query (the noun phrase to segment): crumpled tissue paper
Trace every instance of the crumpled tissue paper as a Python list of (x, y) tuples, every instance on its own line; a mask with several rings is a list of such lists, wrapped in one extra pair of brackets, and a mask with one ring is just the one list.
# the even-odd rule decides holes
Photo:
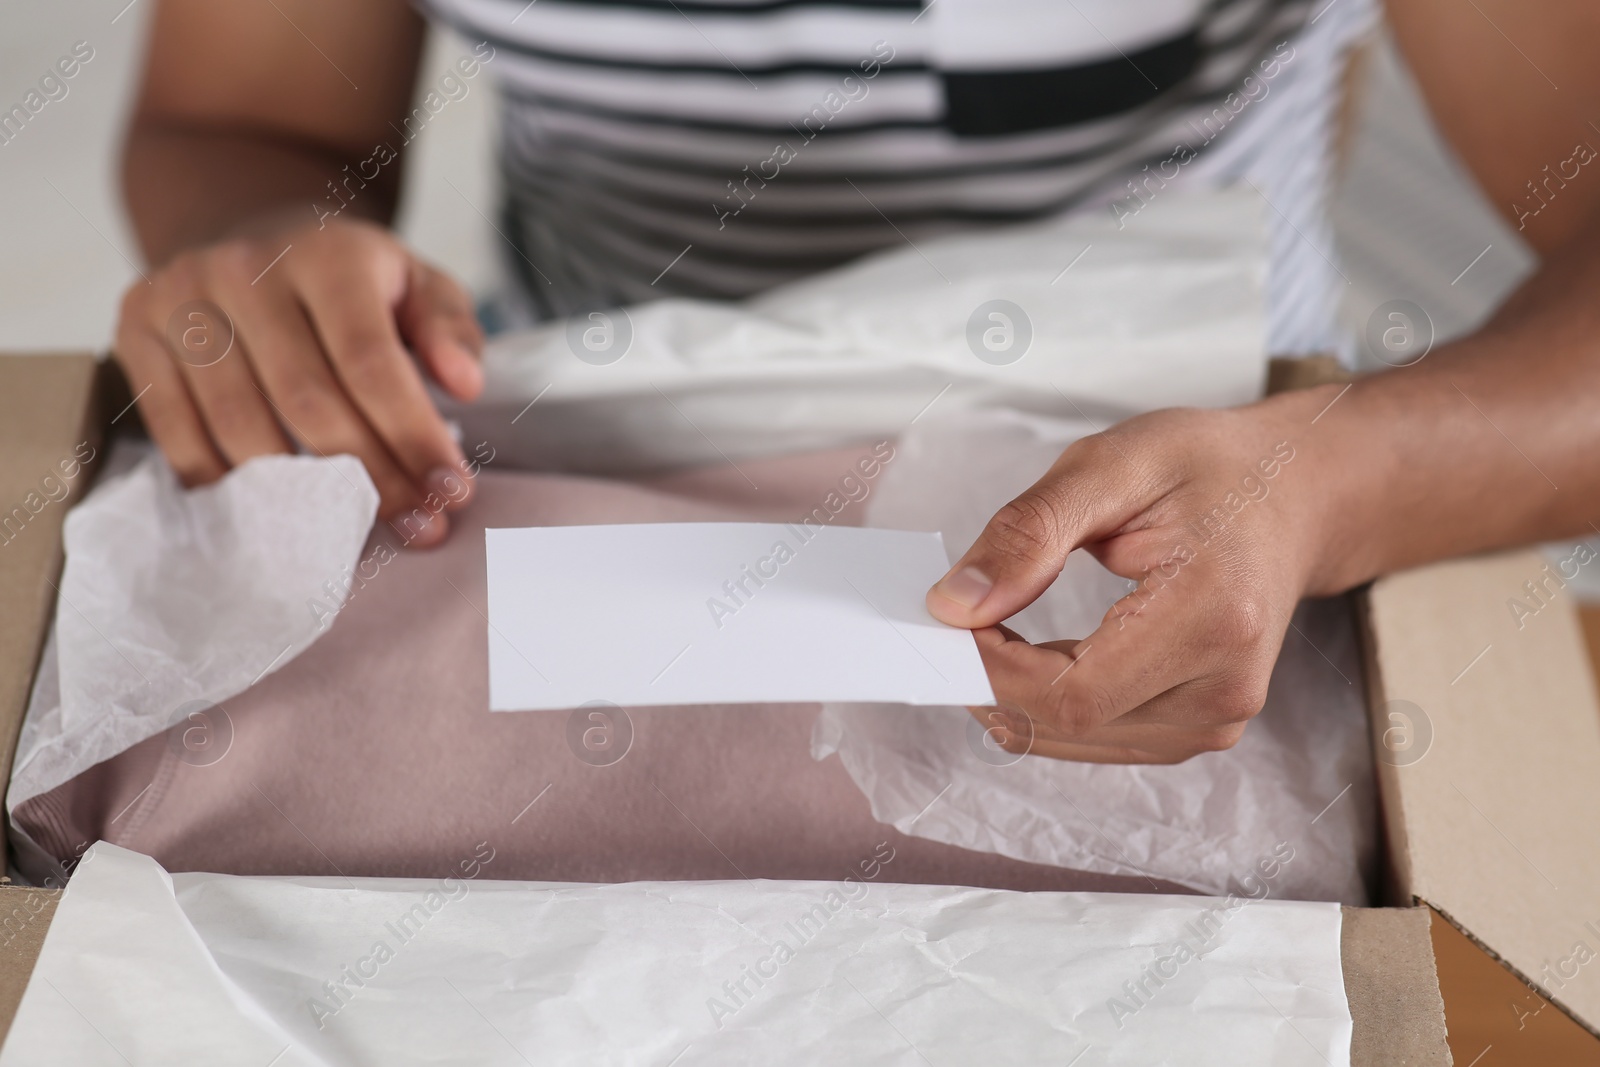
[(436, 881), (168, 874), (150, 858), (101, 842), (86, 855), (59, 906), (0, 1059), (0, 1065), (240, 1064), (267, 1067), (472, 1064), (476, 1067), (618, 1063), (684, 1066), (760, 1064), (1021, 1064), (1348, 1065), (1352, 1027), (1340, 963), (1341, 912), (1335, 904), (1112, 894), (1022, 893), (879, 882), (868, 876), (841, 882), (763, 881), (592, 885), (494, 882), (491, 842), (461, 860), (461, 875)]
[[(488, 440), (508, 466), (610, 474), (826, 448), (896, 436), (927, 410), (1002, 407), (1069, 415), (1075, 405), (1109, 421), (1170, 405), (1227, 406), (1258, 397), (1265, 369), (1266, 205), (1254, 188), (1239, 188), (1166, 194), (1141, 212), (1138, 226), (1123, 228), (1105, 211), (1072, 215), (898, 246), (736, 303), (672, 298), (565, 319), (494, 339), (485, 352), (485, 395), (471, 406), (445, 404), (471, 441)], [(584, 337), (604, 339), (603, 351), (586, 350)]]
[(351, 457), (264, 456), (251, 459), (209, 487), (185, 491), (162, 457), (150, 453), (124, 474), (101, 483), (67, 517), (64, 533), (65, 561), (53, 634), (41, 662), (7, 797), (8, 810), (185, 719), (189, 713), (226, 700), (291, 661), (321, 635), (343, 604), (346, 575), (357, 562), (376, 515), (378, 495), (359, 458)]

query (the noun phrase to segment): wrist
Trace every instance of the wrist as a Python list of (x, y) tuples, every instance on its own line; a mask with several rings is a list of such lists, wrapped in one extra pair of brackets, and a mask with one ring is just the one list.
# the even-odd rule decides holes
[(1381, 573), (1382, 561), (1374, 510), (1383, 498), (1394, 452), (1385, 446), (1381, 425), (1374, 425), (1361, 409), (1364, 390), (1359, 383), (1338, 383), (1277, 394), (1253, 406), (1272, 440), (1286, 442), (1293, 455), (1280, 484), (1280, 510), (1286, 525), (1284, 532), (1302, 596), (1327, 596), (1344, 592)]

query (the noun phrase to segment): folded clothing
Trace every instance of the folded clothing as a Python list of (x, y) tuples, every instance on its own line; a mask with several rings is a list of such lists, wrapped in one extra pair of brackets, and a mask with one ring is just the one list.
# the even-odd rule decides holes
[(874, 821), (868, 802), (837, 759), (814, 761), (809, 750), (816, 705), (614, 709), (488, 714), (484, 529), (488, 527), (682, 521), (793, 521), (820, 508), (835, 523), (856, 523), (872, 483), (845, 479), (869, 447), (694, 469), (643, 484), (485, 470), (472, 505), (454, 516), (453, 537), (436, 551), (401, 551), (383, 523), (367, 546), (342, 609), (324, 634), (290, 662), (206, 715), (206, 742), (196, 750), (193, 723), (182, 722), (13, 807), (13, 822), (58, 864), (68, 865), (98, 838), (151, 855), (169, 870), (254, 874), (445, 877), (487, 839), (496, 842), (496, 878), (591, 882), (731, 878), (838, 879), (867, 862), (886, 864), (889, 881), (1026, 889), (1184, 892), (1173, 883), (1051, 867), (910, 836)]

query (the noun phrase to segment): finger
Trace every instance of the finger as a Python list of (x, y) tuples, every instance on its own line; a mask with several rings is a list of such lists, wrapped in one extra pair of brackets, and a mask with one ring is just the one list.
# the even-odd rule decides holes
[(984, 727), (987, 739), (1006, 752), (1019, 756), (1032, 755), (1081, 762), (1126, 763), (1160, 763), (1173, 761), (1166, 757), (1162, 746), (1171, 740), (1171, 733), (1141, 739), (1156, 742), (1143, 748), (1132, 739), (1123, 741), (1113, 738), (1076, 739), (1064, 737), (1047, 725), (1033, 721), (1021, 712), (1001, 708), (979, 706), (966, 709)]
[(1083, 762), (1169, 764), (1184, 761), (1200, 753), (1225, 750), (1237, 743), (1245, 728), (1245, 723), (1193, 726), (1175, 726), (1164, 724), (1126, 724), (1121, 720), (1078, 737), (1068, 737), (1044, 723), (1035, 722), (1018, 713), (991, 708), (969, 708), (998, 747), (1017, 755), (1032, 755)]
[(1112, 664), (1113, 670), (1096, 669), (1112, 656), (1109, 638), (1099, 631), (1068, 649), (1050, 645), (1034, 645), (1019, 639), (1010, 639), (993, 627), (973, 632), (997, 702), (1020, 710), (1035, 721), (1049, 725), (1066, 737), (1077, 738), (1151, 699), (1186, 679), (1183, 671), (1166, 655), (1149, 655), (1125, 664)]
[(246, 354), (243, 338), (235, 336), (229, 350), (214, 362), (196, 365), (189, 362), (178, 352), (176, 365), (183, 376), (212, 440), (230, 464), (236, 466), (255, 456), (293, 452), (293, 448), (258, 387)]
[(1213, 585), (1211, 594), (1146, 598), (1136, 592), (1113, 606), (1094, 633), (1082, 641), (1032, 646), (993, 628), (974, 633), (998, 700), (1015, 706), (1077, 741), (1143, 707), (1128, 725), (1161, 724), (1197, 729), (1243, 722), (1261, 709), (1282, 634), (1275, 634), (1262, 604), (1251, 597), (1217, 593)]
[(1009, 737), (1000, 744), (1007, 751), (1020, 756), (1028, 755), (1073, 762), (1119, 764), (1159, 764), (1176, 762), (1160, 753), (1136, 748), (1056, 740), (1037, 737), (1030, 740), (1020, 737)]
[(1167, 765), (1182, 762), (1204, 750), (1179, 747), (1150, 750), (1130, 747), (1038, 740), (1028, 754), (1053, 759), (1077, 762), (1115, 764), (1144, 764)]
[(1219, 589), (1216, 570), (1202, 562), (1189, 587), (1179, 592), (1160, 582), (1145, 582), (1112, 607), (1089, 639), (1111, 654), (1070, 684), (1114, 690), (1118, 685), (1105, 679), (1125, 672), (1127, 664), (1154, 649), (1166, 649), (1171, 668), (1154, 676), (1181, 679), (1163, 692), (1121, 712), (1114, 721), (1121, 725), (1158, 724), (1204, 730), (1243, 724), (1263, 710), (1287, 625), (1288, 615), (1273, 619), (1269, 602), (1256, 594), (1238, 594), (1239, 580), (1231, 575), (1226, 579), (1233, 588)]
[(402, 336), (434, 378), (450, 395), (464, 402), (476, 399), (482, 391), (484, 381), (480, 361), (484, 338), (469, 295), (453, 278), (413, 257), (410, 267), (406, 292), (395, 314)]
[(291, 292), (280, 287), (262, 289), (236, 290), (228, 294), (240, 331), (252, 339), (248, 354), (263, 394), (274, 414), (305, 447), (318, 455), (353, 454), (362, 461), (380, 495), (380, 515), (386, 519), (407, 516), (407, 523), (396, 527), (408, 543), (423, 546), (439, 543), (449, 528), (441, 506), (415, 514), (426, 498), (396, 461), (350, 399), (335, 376), (309, 320)]
[(113, 354), (127, 377), (146, 428), (183, 484), (190, 487), (212, 483), (226, 474), (229, 466), (212, 442), (180, 372), (175, 367), (163, 338), (141, 323), (130, 323), (124, 314)]
[[(1075, 736), (1066, 735), (1048, 724), (1029, 721), (1004, 726), (1005, 737), (1015, 742), (1030, 744), (1036, 751), (1039, 746), (1068, 744), (1096, 748), (1109, 748), (1142, 752), (1154, 757), (1164, 753), (1185, 758), (1202, 751), (1215, 751), (1232, 747), (1242, 735), (1247, 725), (1247, 718), (1225, 721), (1215, 721), (1197, 716), (1192, 723), (1176, 724), (1158, 719), (1129, 723), (1129, 716), (1147, 709), (1148, 704), (1108, 724)], [(1170, 715), (1170, 711), (1155, 710), (1155, 716)], [(1164, 694), (1151, 704), (1163, 702), (1170, 694)]]
[(1250, 673), (1242, 670), (1236, 678), (1231, 674), (1193, 679), (1181, 684), (1125, 713), (1107, 727), (1153, 724), (1183, 728), (1205, 728), (1246, 723), (1263, 709), (1266, 697), (1268, 672), (1263, 671), (1260, 678), (1252, 677)]
[(1186, 614), (1176, 607), (1168, 612), (1147, 615), (1136, 636), (1123, 623), (1124, 617), (1111, 614), (1093, 634), (1081, 641), (1033, 645), (995, 626), (973, 632), (998, 703), (1020, 709), (1035, 720), (1053, 727), (1066, 737), (1079, 738), (1202, 673), (1193, 651)]
[(405, 285), (403, 274), (388, 280), (370, 266), (354, 269), (350, 260), (308, 260), (296, 269), (297, 291), (331, 365), (344, 390), (415, 485), (435, 491), (453, 504), (464, 503), (472, 490), (464, 475), (464, 456), (426, 392), (419, 370), (401, 342), (394, 316)]
[(929, 592), (926, 606), (935, 617), (948, 624), (970, 628), (990, 626), (1016, 613), (1037, 598), (1058, 576), (1069, 552), (1087, 542), (1108, 536), (1135, 517), (1148, 504), (1148, 492), (1129, 479), (1127, 464), (1117, 445), (1099, 434), (1073, 443), (1040, 481), (995, 514), (972, 547)]
[(1162, 764), (1168, 762), (1159, 758), (1154, 754), (1136, 750), (1120, 750), (1094, 746), (1059, 743), (1039, 744), (1030, 754), (1057, 760), (1076, 762), (1125, 765), (1134, 764)]

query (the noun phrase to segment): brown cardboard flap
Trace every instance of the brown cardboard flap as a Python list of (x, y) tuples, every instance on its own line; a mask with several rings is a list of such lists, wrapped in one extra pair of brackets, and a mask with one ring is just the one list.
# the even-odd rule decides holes
[[(96, 407), (98, 364), (91, 354), (0, 357), (0, 796), (8, 784), (14, 751), (43, 640), (54, 607), (61, 564), (61, 527), (68, 510), (85, 491), (93, 471), (83, 457), (97, 457), (101, 449), (103, 423), (116, 413), (101, 414)], [(0, 856), (5, 856), (6, 826), (0, 819)]]
[(1572, 594), (1542, 556), (1526, 551), (1434, 565), (1379, 580), (1366, 596), (1380, 787), (1400, 892), (1429, 904), (1587, 1027), (1600, 1033), (1600, 797), (1600, 709)]
[(8, 1033), (43, 945), (44, 938), (59, 902), (60, 890), (0, 885), (0, 1043)]
[(1385, 909), (1362, 909), (1342, 908), (1341, 953), (1347, 996), (1353, 1022), (1351, 1067), (1415, 1067), (1451, 1064), (1451, 1057), (1446, 1038), (1444, 1006), (1441, 999), (1430, 937), (1429, 914), (1425, 908)]

